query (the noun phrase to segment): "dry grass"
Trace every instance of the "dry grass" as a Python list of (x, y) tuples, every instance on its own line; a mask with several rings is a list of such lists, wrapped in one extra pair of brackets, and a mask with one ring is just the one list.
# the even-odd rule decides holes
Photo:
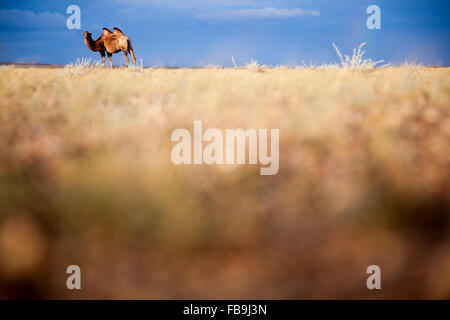
[(364, 52), (362, 49), (367, 43), (362, 43), (358, 48), (353, 50), (352, 57), (345, 55), (343, 56), (337, 46), (333, 42), (333, 46), (337, 54), (340, 59), (342, 68), (359, 69), (371, 69), (375, 67), (379, 64), (384, 62), (384, 60), (374, 61), (370, 59), (364, 59), (365, 50)]
[[(133, 298), (405, 298), (450, 298), (449, 188), (450, 146), (450, 70), (415, 67), (344, 70), (337, 68), (263, 68), (263, 72), (253, 72), (254, 66), (232, 69), (122, 69), (84, 68), (78, 73), (69, 69), (0, 68), (0, 297)], [(255, 166), (174, 166), (170, 159), (170, 133), (176, 128), (192, 128), (193, 120), (202, 120), (205, 128), (280, 128), (280, 173), (264, 178)], [(76, 294), (65, 289), (65, 268), (71, 264), (79, 264), (83, 271), (83, 291)], [(376, 293), (367, 290), (365, 269), (372, 263), (382, 267), (383, 290)]]

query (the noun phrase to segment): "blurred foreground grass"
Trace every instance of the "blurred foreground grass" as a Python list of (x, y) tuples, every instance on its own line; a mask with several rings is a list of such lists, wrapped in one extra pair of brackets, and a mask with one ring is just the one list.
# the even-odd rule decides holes
[[(406, 68), (386, 68), (360, 71), (272, 68), (259, 69), (255, 72), (242, 69), (152, 69), (112, 70), (97, 68), (83, 70), (0, 67), (0, 298), (291, 298), (450, 298), (450, 69)], [(280, 128), (280, 172), (274, 176), (260, 176), (258, 166), (175, 166), (170, 160), (170, 134), (176, 127), (192, 130), (193, 120), (202, 120), (204, 128)], [(82, 292), (66, 290), (66, 267), (73, 263), (82, 268)], [(380, 265), (382, 272), (382, 290), (375, 292), (366, 289), (366, 267), (372, 264)]]

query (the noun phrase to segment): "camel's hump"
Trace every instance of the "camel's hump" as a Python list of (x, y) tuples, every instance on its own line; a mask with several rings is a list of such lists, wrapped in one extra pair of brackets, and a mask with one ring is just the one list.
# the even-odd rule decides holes
[(103, 30), (102, 36), (103, 35), (110, 35), (114, 33), (112, 32), (108, 29), (108, 28), (104, 27)]
[(112, 29), (114, 30), (114, 34), (125, 35), (123, 33), (119, 28), (115, 27)]

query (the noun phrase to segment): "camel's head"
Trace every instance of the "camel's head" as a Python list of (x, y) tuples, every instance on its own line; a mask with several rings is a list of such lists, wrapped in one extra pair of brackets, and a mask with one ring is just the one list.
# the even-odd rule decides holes
[(83, 33), (82, 34), (86, 40), (87, 39), (90, 38), (92, 34), (87, 31), (86, 31)]

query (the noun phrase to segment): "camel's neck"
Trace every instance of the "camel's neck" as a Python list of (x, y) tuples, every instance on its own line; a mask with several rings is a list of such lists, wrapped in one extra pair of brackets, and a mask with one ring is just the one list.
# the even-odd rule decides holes
[(86, 38), (85, 37), (85, 42), (88, 48), (92, 51), (94, 51), (94, 52), (99, 50), (99, 49), (95, 41), (90, 37)]

